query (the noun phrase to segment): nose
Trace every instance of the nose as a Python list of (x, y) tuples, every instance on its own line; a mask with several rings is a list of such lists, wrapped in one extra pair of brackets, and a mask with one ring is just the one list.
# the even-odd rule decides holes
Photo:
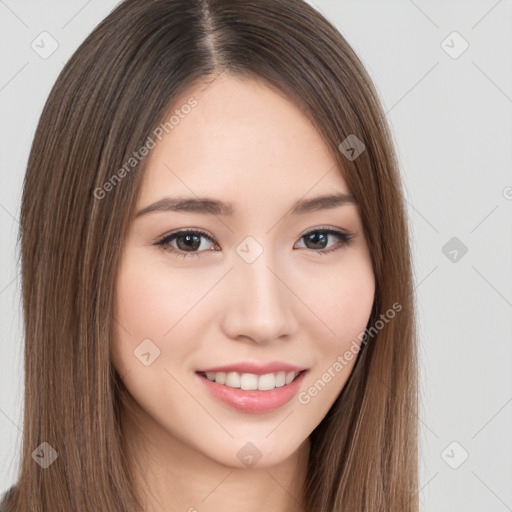
[(223, 313), (222, 327), (226, 335), (232, 339), (239, 340), (248, 340), (258, 343), (271, 343), (275, 341), (281, 341), (292, 334), (296, 328), (296, 321), (293, 311), (294, 294), (287, 286), (287, 274), (282, 265), (277, 267), (274, 259), (267, 256), (266, 250), (256, 261), (249, 263), (240, 258), (236, 262), (226, 284), (226, 292), (229, 296), (228, 306)]

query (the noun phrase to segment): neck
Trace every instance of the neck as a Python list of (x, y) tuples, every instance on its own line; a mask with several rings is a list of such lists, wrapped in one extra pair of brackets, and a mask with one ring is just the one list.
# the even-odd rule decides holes
[(140, 409), (135, 420), (133, 411), (130, 417), (123, 413), (123, 434), (128, 457), (135, 480), (134, 484), (147, 512), (167, 512), (173, 510), (192, 512), (219, 512), (232, 509), (242, 512), (298, 512), (304, 510), (304, 489), (310, 445), (309, 437), (286, 459), (272, 466), (244, 468), (232, 467), (222, 464), (187, 444), (155, 422), (146, 419)]

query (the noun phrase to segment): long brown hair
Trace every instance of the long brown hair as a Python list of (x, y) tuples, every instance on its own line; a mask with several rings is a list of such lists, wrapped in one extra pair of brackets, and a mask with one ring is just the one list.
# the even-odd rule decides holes
[[(315, 512), (358, 511), (412, 512), (417, 510), (417, 372), (411, 259), (406, 212), (401, 191), (399, 168), (386, 118), (369, 75), (345, 39), (323, 16), (302, 0), (125, 0), (86, 39), (63, 68), (44, 107), (30, 153), (23, 189), (20, 230), (25, 348), (25, 387), (23, 444), (18, 482), (3, 504), (8, 512), (91, 511), (142, 511), (132, 484), (130, 466), (125, 454), (120, 413), (127, 391), (111, 362), (110, 344), (114, 331), (115, 286), (122, 247), (144, 171), (144, 158), (100, 199), (97, 192), (147, 140), (179, 94), (192, 84), (211, 81), (221, 73), (262, 81), (286, 93), (309, 118), (331, 150), (359, 207), (376, 279), (375, 300), (368, 327), (372, 327), (393, 304), (400, 304), (400, 312), (363, 345), (349, 380), (324, 419), (311, 434), (311, 451), (306, 481), (304, 509)], [(349, 135), (354, 135), (364, 144), (365, 150), (353, 160), (338, 148)], [(37, 454), (57, 458), (47, 469), (36, 463)]]

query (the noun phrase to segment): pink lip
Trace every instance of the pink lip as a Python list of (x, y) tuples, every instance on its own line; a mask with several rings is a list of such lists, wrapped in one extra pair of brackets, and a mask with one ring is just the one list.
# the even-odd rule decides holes
[(306, 368), (283, 362), (273, 361), (268, 363), (262, 363), (244, 362), (221, 366), (218, 366), (205, 369), (198, 369), (197, 372), (226, 372), (249, 373), (258, 375), (262, 375), (270, 373), (276, 373), (280, 371), (291, 372), (289, 371), (299, 372), (306, 369)]
[[(303, 371), (292, 382), (281, 387), (266, 391), (254, 390), (243, 390), (240, 388), (232, 388), (209, 380), (204, 376), (196, 371), (196, 376), (206, 388), (214, 397), (237, 410), (248, 413), (263, 413), (272, 411), (282, 406), (291, 400), (298, 392), (303, 381), (307, 371)], [(272, 373), (266, 370), (256, 374)], [(254, 368), (246, 373), (255, 373)], [(299, 371), (292, 369), (288, 371)]]

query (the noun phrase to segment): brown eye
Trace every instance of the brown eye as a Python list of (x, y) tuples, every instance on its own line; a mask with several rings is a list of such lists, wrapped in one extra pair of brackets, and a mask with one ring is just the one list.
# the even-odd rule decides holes
[[(202, 239), (206, 239), (215, 244), (216, 240), (204, 232), (195, 230), (183, 230), (168, 234), (154, 245), (160, 246), (162, 250), (171, 252), (183, 257), (193, 257), (198, 255), (196, 253), (204, 252), (209, 250), (202, 241)], [(176, 246), (171, 244), (175, 242)]]
[[(351, 234), (332, 229), (316, 229), (307, 233), (300, 238), (304, 240), (307, 247), (305, 247), (321, 254), (329, 253), (349, 244), (353, 237)], [(338, 243), (331, 247), (326, 249), (330, 236), (338, 239)]]
[[(191, 257), (195, 257), (204, 252), (210, 252), (211, 248), (205, 247), (201, 240), (206, 239), (214, 244), (219, 245), (217, 241), (204, 231), (196, 230), (183, 230), (170, 233), (154, 244), (158, 246), (163, 250), (184, 258)], [(353, 235), (349, 233), (330, 228), (328, 229), (315, 229), (303, 235), (300, 239), (305, 241), (306, 248), (320, 254), (330, 253), (350, 244)], [(328, 245), (331, 238), (339, 241), (330, 247)]]

